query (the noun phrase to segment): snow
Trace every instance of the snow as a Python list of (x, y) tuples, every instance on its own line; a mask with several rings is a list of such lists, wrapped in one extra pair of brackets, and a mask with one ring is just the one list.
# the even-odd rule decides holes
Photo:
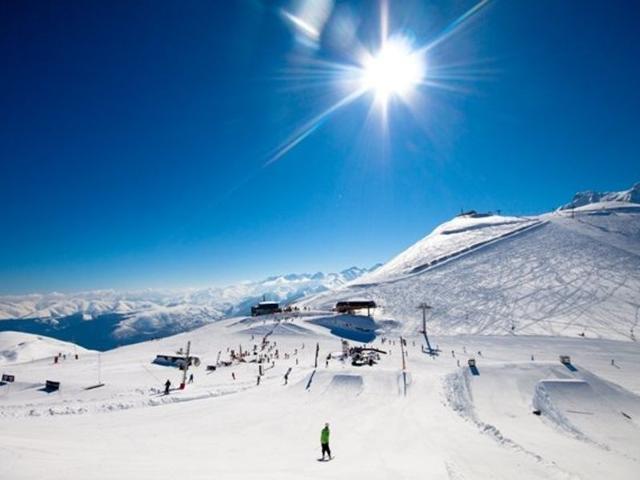
[[(487, 226), (487, 217), (456, 219), (444, 225), (378, 270), (337, 290), (308, 297), (298, 302), (300, 306), (315, 309), (330, 309), (338, 301), (356, 297), (372, 298), (379, 307), (376, 312), (377, 317), (397, 320), (403, 323), (406, 332), (416, 332), (422, 325), (422, 312), (416, 307), (424, 301), (433, 307), (428, 314), (429, 330), (438, 334), (562, 335), (622, 339), (634, 338), (640, 317), (640, 206), (621, 209), (618, 203), (598, 205), (584, 211), (558, 212), (507, 224), (498, 218), (488, 217), (499, 227)], [(416, 269), (442, 254), (448, 255), (448, 259), (423, 269)], [(457, 233), (443, 236), (454, 227)], [(479, 247), (469, 248), (483, 241)]]
[(361, 277), (354, 283), (359, 284), (375, 283), (381, 281), (385, 281), (416, 272), (442, 261), (453, 254), (460, 253), (469, 249), (476, 248), (485, 243), (513, 233), (525, 227), (531, 226), (536, 222), (527, 218), (498, 216), (500, 215), (478, 216), (457, 216), (452, 220), (441, 225), (426, 237), (379, 268), (372, 272)]
[[(374, 367), (355, 367), (332, 358), (325, 367), (326, 354), (340, 350), (340, 340), (322, 325), (329, 317), (303, 313), (295, 317), (233, 318), (168, 338), (127, 346), (100, 354), (90, 351), (54, 365), (50, 358), (4, 366), (16, 376), (16, 383), (0, 386), (0, 478), (23, 479), (48, 478), (54, 479), (161, 478), (257, 478), (276, 479), (365, 477), (371, 479), (404, 478), (536, 479), (563, 478), (600, 479), (604, 473), (610, 480), (635, 478), (640, 457), (639, 431), (640, 351), (634, 342), (575, 338), (508, 336), (445, 336), (431, 339), (443, 352), (435, 359), (421, 353), (419, 336), (407, 338), (409, 388), (404, 396), (399, 342), (395, 336), (382, 343), (383, 331), (369, 344), (388, 351)], [(205, 365), (213, 363), (221, 350), (223, 360), (228, 358), (227, 348), (250, 348), (263, 339), (249, 329), (263, 327), (282, 355), (289, 352), (290, 359), (279, 358), (256, 386), (258, 366), (249, 362), (206, 373)], [(166, 396), (160, 392), (167, 377), (177, 386), (182, 376), (178, 369), (151, 364), (157, 353), (174, 351), (192, 341), (192, 352), (204, 361), (194, 370), (195, 382)], [(327, 465), (316, 461), (320, 455), (319, 434), (325, 421), (331, 424), (331, 447), (337, 459)], [(48, 393), (40, 390), (44, 379), (61, 380), (61, 391)], [(557, 360), (559, 354), (570, 354), (577, 370), (569, 370)], [(465, 362), (475, 356), (480, 375), (471, 376)], [(99, 354), (103, 387), (85, 390), (97, 382)], [(315, 342), (320, 346), (320, 364), (314, 369)], [(360, 326), (363, 319), (356, 318), (337, 321)], [(535, 404), (544, 411), (540, 417), (531, 414)], [(280, 333), (278, 329), (287, 324), (298, 328)], [(291, 367), (288, 385), (284, 385), (283, 375)]]
[(60, 353), (71, 355), (77, 353), (86, 353), (88, 350), (71, 343), (61, 341), (46, 337), (38, 336), (26, 333), (16, 332), (8, 331), (10, 332), (0, 332), (0, 365), (34, 361), (54, 356)]

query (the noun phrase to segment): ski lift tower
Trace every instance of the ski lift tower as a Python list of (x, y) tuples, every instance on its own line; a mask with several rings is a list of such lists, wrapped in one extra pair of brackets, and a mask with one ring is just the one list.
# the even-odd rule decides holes
[(186, 354), (184, 358), (183, 371), (183, 376), (182, 381), (180, 385), (180, 390), (184, 390), (186, 386), (188, 369), (190, 365), (190, 352), (191, 342), (189, 341), (188, 340), (187, 345)]
[(438, 353), (437, 349), (433, 349), (431, 345), (427, 334), (426, 323), (426, 311), (432, 309), (431, 306), (424, 302), (417, 307), (422, 310), (422, 328), (421, 333), (423, 333), (427, 347), (425, 351), (423, 347), (423, 352), (433, 356), (437, 355)]

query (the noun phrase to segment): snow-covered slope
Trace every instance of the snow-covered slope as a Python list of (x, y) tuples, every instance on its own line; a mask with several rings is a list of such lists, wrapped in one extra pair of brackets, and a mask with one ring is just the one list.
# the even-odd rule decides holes
[[(434, 337), (444, 353), (434, 358), (421, 353), (420, 336), (410, 335), (406, 343), (406, 375), (402, 375), (400, 343), (390, 330), (369, 343), (384, 352), (378, 365), (357, 367), (327, 355), (342, 350), (333, 321), (345, 332), (357, 333), (372, 320), (361, 317), (323, 316), (302, 312), (290, 317), (230, 318), (175, 336), (124, 347), (100, 354), (89, 352), (55, 363), (49, 358), (21, 364), (3, 364), (3, 371), (15, 375), (15, 383), (0, 385), (0, 478), (66, 480), (191, 478), (275, 479), (326, 478), (406, 479), (543, 480), (630, 480), (636, 477), (640, 460), (639, 350), (634, 343), (582, 338), (487, 336)], [(176, 389), (183, 376), (180, 370), (151, 363), (157, 353), (173, 353), (188, 342), (203, 364), (190, 370), (196, 379), (183, 390)], [(261, 373), (251, 352), (247, 361), (207, 370), (218, 359), (230, 361), (230, 349), (269, 354)], [(316, 462), (320, 454), (319, 434), (324, 422), (330, 422), (333, 462)], [(59, 392), (43, 389), (44, 380), (61, 381)], [(572, 355), (571, 369), (558, 362), (558, 354)], [(475, 356), (478, 375), (472, 375), (466, 363)], [(173, 384), (169, 396), (161, 393), (166, 378)], [(314, 368), (316, 344), (321, 362)]]
[(404, 323), (406, 331), (414, 331), (421, 327), (421, 313), (417, 307), (420, 302), (430, 303), (429, 326), (436, 333), (580, 335), (625, 339), (635, 338), (640, 318), (640, 204), (609, 201), (525, 219), (495, 216), (485, 217), (459, 217), (438, 227), (434, 232), (377, 270), (336, 291), (328, 292), (303, 299), (300, 305), (318, 309), (330, 309), (336, 301), (357, 298), (374, 299), (381, 307), (376, 314), (380, 317), (394, 319)]
[(78, 353), (86, 353), (90, 351), (74, 344), (57, 340), (52, 338), (34, 335), (26, 333), (9, 331), (7, 332), (0, 332), (0, 365), (5, 364), (14, 363), (29, 362), (52, 357), (61, 353), (67, 355)]
[(433, 232), (376, 270), (361, 277), (356, 283), (375, 283), (379, 281), (386, 281), (422, 271), (430, 267), (448, 260), (457, 255), (462, 254), (498, 239), (503, 238), (539, 224), (539, 220), (522, 217), (508, 217), (496, 215), (484, 215), (474, 213), (458, 216), (436, 228)]

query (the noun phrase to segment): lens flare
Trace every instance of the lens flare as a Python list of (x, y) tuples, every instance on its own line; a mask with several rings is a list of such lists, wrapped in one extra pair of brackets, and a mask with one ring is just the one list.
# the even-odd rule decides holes
[[(373, 97), (367, 118), (374, 112), (379, 116), (383, 130), (382, 139), (386, 138), (388, 127), (391, 122), (389, 105), (393, 99), (398, 99), (408, 109), (415, 119), (423, 119), (424, 87), (461, 93), (465, 93), (459, 82), (474, 81), (474, 76), (479, 74), (469, 70), (469, 64), (442, 64), (442, 55), (432, 55), (433, 51), (459, 33), (490, 4), (492, 0), (481, 0), (450, 23), (428, 43), (415, 47), (410, 37), (397, 31), (390, 34), (389, 21), (389, 0), (379, 0), (381, 9), (380, 16), (379, 49), (373, 52), (355, 37), (356, 28), (354, 22), (348, 21), (347, 36), (351, 42), (340, 41), (334, 44), (350, 47), (341, 55), (349, 60), (333, 61), (320, 56), (296, 58), (299, 64), (285, 71), (282, 79), (292, 83), (296, 89), (325, 87), (339, 95), (319, 112), (293, 130), (289, 136), (268, 154), (262, 167), (267, 167), (278, 161), (303, 142), (339, 111), (370, 93)], [(306, 9), (280, 12), (294, 28), (297, 35), (314, 41), (320, 52), (326, 24), (330, 24), (333, 15), (335, 23), (340, 17), (333, 0), (300, 0)], [(334, 38), (330, 29), (327, 38)], [(431, 60), (427, 64), (427, 54)]]
[(409, 41), (403, 37), (395, 37), (387, 40), (375, 55), (369, 56), (363, 61), (361, 84), (365, 90), (373, 91), (379, 101), (386, 102), (391, 96), (395, 95), (405, 98), (412, 89), (421, 83), (425, 75), (425, 63), (423, 55), (412, 50)]

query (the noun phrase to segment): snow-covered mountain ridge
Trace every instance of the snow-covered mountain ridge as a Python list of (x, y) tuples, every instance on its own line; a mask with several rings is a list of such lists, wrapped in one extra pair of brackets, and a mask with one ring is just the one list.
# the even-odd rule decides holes
[(379, 306), (376, 316), (401, 321), (407, 331), (420, 329), (422, 317), (417, 305), (426, 301), (431, 307), (429, 321), (433, 332), (443, 334), (489, 334), (578, 335), (635, 340), (640, 322), (640, 204), (636, 203), (639, 183), (628, 191), (587, 196), (579, 193), (575, 207), (537, 216), (511, 217), (471, 213), (458, 216), (447, 222), (376, 270), (335, 291), (311, 296), (300, 301), (300, 305), (318, 309), (328, 309), (338, 301), (359, 298), (373, 299)]
[(608, 202), (640, 203), (640, 182), (633, 185), (630, 189), (617, 192), (600, 192), (588, 191), (578, 192), (570, 203), (564, 205), (559, 209), (566, 210), (576, 208), (595, 203)]
[(339, 287), (373, 269), (352, 267), (341, 272), (325, 274), (321, 272), (273, 276), (260, 281), (249, 281), (223, 287), (214, 287), (194, 289), (149, 289), (133, 291), (99, 290), (66, 294), (54, 292), (41, 294), (13, 295), (0, 296), (0, 320), (15, 319), (49, 319), (53, 320), (75, 314), (83, 314), (87, 320), (108, 313), (128, 314), (151, 310), (155, 308), (174, 309), (179, 306), (190, 305), (220, 316), (239, 313), (246, 301), (253, 302), (264, 295), (270, 299), (281, 301), (290, 301), (306, 294)]

